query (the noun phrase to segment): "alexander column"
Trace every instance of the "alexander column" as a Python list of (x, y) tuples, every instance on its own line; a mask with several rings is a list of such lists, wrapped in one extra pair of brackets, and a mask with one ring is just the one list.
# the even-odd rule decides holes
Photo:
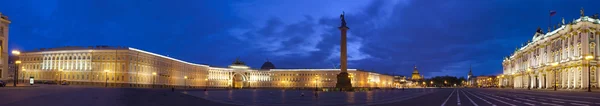
[(351, 90), (352, 87), (348, 72), (347, 71), (347, 42), (346, 44), (347, 30), (349, 29), (346, 25), (345, 19), (344, 16), (345, 13), (344, 12), (340, 15), (341, 21), (341, 25), (342, 26), (338, 27), (341, 32), (341, 40), (340, 49), (341, 47), (340, 54), (340, 58), (341, 70), (340, 74), (337, 75), (337, 79), (336, 88), (341, 88), (341, 90)]

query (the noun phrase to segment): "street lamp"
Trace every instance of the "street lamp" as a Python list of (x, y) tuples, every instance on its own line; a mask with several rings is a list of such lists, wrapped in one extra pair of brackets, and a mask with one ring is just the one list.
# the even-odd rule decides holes
[(21, 62), (22, 61), (18, 60), (16, 61), (15, 61), (17, 69), (16, 71), (15, 69), (14, 75), (14, 79), (13, 77), (14, 81), (14, 83), (13, 81), (15, 88), (18, 81), (18, 74), (17, 74), (19, 69), (19, 65)]
[(206, 77), (205, 82), (205, 87), (204, 91), (207, 91), (208, 83), (208, 79)]
[(447, 85), (447, 81), (445, 79), (444, 84), (445, 87)]
[(156, 80), (155, 82), (156, 78), (154, 77), (158, 74), (155, 72), (152, 73), (153, 77), (153, 81), (152, 88), (154, 88), (155, 84)]
[(108, 77), (107, 78), (108, 72), (111, 70), (104, 70), (105, 74), (105, 87), (107, 87), (107, 83)]
[(593, 55), (589, 55), (585, 57), (585, 60), (588, 60), (588, 64), (587, 63), (588, 67), (587, 66), (588, 70), (588, 92), (591, 92), (591, 73), (590, 66), (591, 68), (590, 63), (589, 59), (590, 60), (594, 59), (594, 56)]
[(58, 83), (59, 81), (58, 85), (62, 84), (62, 71), (64, 70), (60, 69), (59, 70), (59, 79)]
[[(318, 75), (315, 79), (314, 84), (315, 82), (315, 91), (319, 91), (318, 90), (318, 84), (319, 80), (318, 82), (319, 78)], [(316, 93), (317, 92), (315, 92), (315, 93)]]
[[(558, 69), (554, 69), (554, 91), (558, 90), (557, 89), (557, 80), (558, 82), (557, 73)], [(556, 68), (556, 67), (558, 64), (559, 63), (555, 62), (551, 64), (552, 66)]]
[(23, 84), (25, 84), (25, 77), (24, 79), (26, 72), (25, 74), (26, 69), (23, 68), (22, 71), (23, 72), (22, 76)]
[(16, 55), (20, 55), (20, 51), (16, 50), (14, 50), (13, 49), (12, 54)]
[(434, 85), (433, 81), (430, 81), (431, 86), (435, 86)]
[(187, 88), (187, 85), (186, 80), (189, 78), (187, 76), (184, 76), (184, 88)]
[[(14, 77), (13, 80), (14, 78), (13, 86), (15, 86), (15, 88), (18, 81), (18, 77), (19, 65), (21, 62), (22, 61), (18, 60), (16, 61), (15, 62), (17, 69), (17, 71), (16, 69), (14, 73)], [(13, 50), (12, 53), (13, 55), (18, 56), (20, 55), (20, 51), (16, 50)]]

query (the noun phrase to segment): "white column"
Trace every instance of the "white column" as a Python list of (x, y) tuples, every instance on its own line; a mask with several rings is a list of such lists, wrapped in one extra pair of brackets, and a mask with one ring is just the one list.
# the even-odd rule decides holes
[(560, 73), (561, 77), (560, 76), (561, 80), (561, 88), (565, 88), (567, 85), (567, 77), (568, 77), (565, 72), (566, 72), (566, 69), (562, 68), (564, 69), (561, 69)]
[(515, 77), (516, 82), (515, 80), (515, 87), (521, 87), (522, 83), (521, 85), (522, 80), (521, 82), (521, 77), (522, 75), (519, 76), (518, 75), (516, 79)]
[(574, 88), (579, 88), (580, 84), (579, 86), (580, 83), (580, 79), (579, 81), (581, 75), (580, 74), (580, 69), (578, 68), (575, 69), (574, 80), (573, 78), (574, 82), (573, 81), (574, 85)]
[(577, 68), (573, 68), (571, 72), (572, 73), (569, 73), (571, 77), (571, 88), (576, 88), (577, 86), (577, 79), (578, 73), (577, 72)]
[(581, 89), (583, 86), (583, 74), (584, 76), (583, 72), (584, 66), (580, 66), (582, 67), (577, 70), (578, 72), (577, 80), (575, 81), (579, 81), (575, 84), (577, 84), (577, 87)]
[(519, 85), (521, 85), (520, 81), (521, 82), (520, 80), (521, 76), (515, 76), (514, 81), (515, 82), (513, 86), (517, 88), (522, 87)]
[(543, 89), (541, 88), (545, 86), (542, 86), (546, 84), (544, 83), (546, 83), (544, 79), (545, 79), (545, 74), (544, 76), (543, 72), (540, 72), (538, 75), (538, 83), (539, 81), (538, 85), (538, 89)]
[(544, 76), (546, 79), (544, 88), (548, 89), (549, 88), (554, 86), (553, 82), (554, 83), (555, 82), (554, 79), (555, 79), (554, 76), (553, 71), (556, 71), (554, 70), (550, 71), (547, 71), (545, 76)]
[(600, 80), (599, 82), (600, 77), (599, 73), (600, 74), (598, 70), (599, 70), (598, 67), (594, 70), (595, 72), (595, 76), (592, 77), (595, 77), (596, 84), (596, 88), (600, 88), (599, 85), (600, 87)]
[(545, 70), (540, 73), (541, 74), (540, 79), (541, 80), (539, 86), (540, 84), (539, 89), (544, 89), (546, 87), (546, 83), (548, 83), (545, 81), (549, 79), (545, 78), (546, 77), (545, 72)]
[(581, 88), (587, 88), (588, 86), (589, 78), (588, 76), (589, 72), (588, 72), (590, 67), (589, 66), (588, 64), (586, 67), (585, 65), (582, 69), (581, 74)]
[(572, 69), (573, 68), (568, 68), (568, 69), (565, 74), (566, 76), (567, 74), (567, 87), (568, 89), (572, 88), (573, 84), (573, 79), (572, 81), (573, 77), (574, 76), (572, 76), (574, 72)]
[(546, 79), (546, 80), (544, 84), (545, 84), (544, 88), (547, 89), (554, 86), (551, 84), (555, 82), (554, 81), (553, 78), (554, 80), (553, 72), (551, 72), (555, 70), (551, 70), (550, 72), (544, 72), (547, 74), (544, 76)]

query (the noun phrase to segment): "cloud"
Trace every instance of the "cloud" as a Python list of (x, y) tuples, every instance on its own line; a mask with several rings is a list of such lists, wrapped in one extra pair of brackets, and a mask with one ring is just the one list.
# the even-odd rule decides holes
[[(468, 71), (468, 64), (473, 64), (473, 73), (477, 75), (498, 73), (502, 69), (501, 60), (513, 51), (516, 46), (530, 39), (537, 26), (543, 27), (548, 24), (547, 10), (558, 10), (557, 17), (568, 19), (578, 18), (579, 7), (594, 7), (595, 2), (591, 1), (582, 2), (560, 1), (547, 2), (542, 0), (522, 1), (507, 0), (499, 1), (465, 1), (431, 0), (309, 0), (298, 1), (280, 0), (209, 1), (187, 0), (172, 2), (158, 0), (142, 1), (104, 0), (100, 2), (92, 0), (80, 1), (49, 1), (43, 2), (23, 0), (10, 0), (0, 4), (0, 11), (11, 17), (12, 23), (10, 29), (11, 38), (9, 48), (17, 48), (27, 50), (52, 47), (102, 45), (130, 46), (196, 63), (202, 63), (214, 66), (228, 66), (237, 56), (253, 67), (258, 67), (268, 58), (279, 68), (331, 68), (334, 64), (338, 64), (340, 33), (337, 28), (340, 24), (339, 15), (342, 11), (346, 11), (346, 18), (350, 29), (348, 39), (349, 68), (365, 69), (382, 73), (410, 74), (414, 65), (418, 65), (421, 72), (427, 77), (446, 74), (455, 75), (466, 75)], [(561, 21), (553, 18), (552, 23)], [(590, 8), (589, 13), (597, 13)]]

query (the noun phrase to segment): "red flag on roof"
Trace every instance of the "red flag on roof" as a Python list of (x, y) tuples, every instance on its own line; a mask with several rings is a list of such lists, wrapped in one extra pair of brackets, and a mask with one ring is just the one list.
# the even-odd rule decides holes
[(556, 11), (551, 10), (550, 12), (550, 16), (554, 16), (556, 13)]

